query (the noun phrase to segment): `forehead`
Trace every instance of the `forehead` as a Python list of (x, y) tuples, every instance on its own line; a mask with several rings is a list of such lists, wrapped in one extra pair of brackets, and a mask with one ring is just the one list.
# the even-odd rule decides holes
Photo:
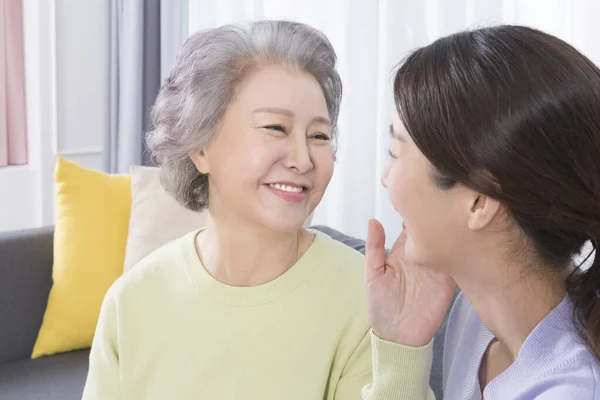
[(402, 122), (399, 116), (398, 112), (395, 112), (393, 118), (393, 126), (397, 131), (401, 125), (402, 126), (403, 126)]
[(327, 113), (327, 106), (323, 92), (318, 82), (311, 74), (300, 71), (291, 71), (287, 68), (277, 65), (269, 65), (261, 68), (250, 74), (237, 87), (237, 100), (245, 105), (254, 109), (258, 107), (274, 107), (292, 109), (301, 109), (315, 113)]
[(396, 113), (393, 119), (393, 123), (390, 126), (390, 134), (392, 138), (401, 141), (406, 142), (410, 142), (411, 140), (410, 136), (407, 131), (404, 125), (399, 117), (397, 113)]

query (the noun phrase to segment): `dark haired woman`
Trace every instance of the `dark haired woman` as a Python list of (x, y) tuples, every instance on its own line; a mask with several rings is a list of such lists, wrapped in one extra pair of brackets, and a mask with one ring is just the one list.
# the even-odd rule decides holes
[[(431, 339), (444, 317), (456, 283), (462, 289), (450, 313), (445, 343), (444, 366), (444, 398), (449, 399), (600, 399), (600, 256), (587, 269), (572, 261), (587, 242), (596, 250), (600, 236), (600, 70), (587, 58), (560, 39), (527, 27), (500, 26), (453, 34), (415, 51), (405, 60), (395, 76), (394, 91), (398, 114), (391, 141), (391, 160), (381, 179), (395, 208), (403, 217), (405, 228), (386, 261), (383, 254), (383, 229), (377, 222), (370, 223), (367, 253), (366, 285), (373, 332), (380, 338), (409, 346), (407, 356), (424, 359), (430, 358)], [(420, 371), (427, 371), (428, 363), (420, 362)], [(423, 373), (423, 397), (427, 390)]]

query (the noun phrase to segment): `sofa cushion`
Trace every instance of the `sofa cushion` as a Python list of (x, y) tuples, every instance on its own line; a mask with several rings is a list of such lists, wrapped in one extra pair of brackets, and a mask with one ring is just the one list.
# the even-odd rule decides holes
[(71, 352), (35, 359), (28, 359), (0, 365), (0, 399), (5, 400), (77, 400), (81, 399), (87, 375), (89, 350)]
[(91, 345), (103, 299), (108, 289), (116, 279), (122, 275), (131, 204), (131, 181), (129, 175), (107, 174), (80, 166), (76, 163), (57, 156), (55, 175), (56, 222), (54, 236), (54, 262), (52, 272), (53, 282), (43, 320), (32, 354), (32, 358), (55, 353), (87, 348)]
[(46, 307), (49, 292), (52, 285), (52, 265), (53, 227), (46, 227), (12, 232), (0, 233), (0, 365), (10, 361), (29, 358), (36, 340)]
[(133, 166), (130, 168), (131, 182), (131, 211), (124, 265), (124, 272), (128, 271), (142, 259), (155, 250), (169, 242), (178, 238), (187, 233), (208, 226), (208, 210), (199, 213), (187, 209), (181, 205), (170, 195), (164, 190), (160, 182), (159, 167)]

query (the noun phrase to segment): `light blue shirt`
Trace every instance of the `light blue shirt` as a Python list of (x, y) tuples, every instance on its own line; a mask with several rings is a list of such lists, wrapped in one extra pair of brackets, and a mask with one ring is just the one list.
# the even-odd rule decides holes
[[(566, 296), (561, 303), (541, 321), (524, 342), (514, 363), (505, 371), (488, 383), (483, 393), (483, 400), (600, 400), (600, 364), (578, 334), (573, 321), (573, 304)], [(467, 298), (460, 292), (450, 313), (445, 342), (443, 370), (444, 400), (482, 400), (479, 380), (479, 368), (483, 355), (494, 336), (486, 327), (475, 312)]]

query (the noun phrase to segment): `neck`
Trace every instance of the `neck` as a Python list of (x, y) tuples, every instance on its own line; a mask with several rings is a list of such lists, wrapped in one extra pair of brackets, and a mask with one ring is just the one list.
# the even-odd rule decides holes
[(267, 229), (236, 221), (226, 220), (221, 220), (210, 218), (208, 226), (196, 239), (196, 246), (202, 262), (207, 271), (218, 281), (231, 286), (257, 286), (272, 281), (286, 272), (307, 249), (312, 241), (312, 234), (302, 229), (296, 232), (288, 233), (274, 232)]
[[(566, 294), (565, 281), (567, 275), (557, 274), (553, 277), (541, 277), (537, 274), (524, 272), (528, 270), (525, 266), (509, 265), (505, 262), (498, 262), (494, 265), (490, 265), (488, 258), (488, 268), (471, 269), (471, 273), (466, 273), (462, 276), (454, 277), (457, 283), (486, 327), (493, 333), (495, 337), (508, 352), (514, 362), (524, 342), (537, 325), (560, 303)], [(472, 271), (479, 271), (479, 274), (473, 274)]]

